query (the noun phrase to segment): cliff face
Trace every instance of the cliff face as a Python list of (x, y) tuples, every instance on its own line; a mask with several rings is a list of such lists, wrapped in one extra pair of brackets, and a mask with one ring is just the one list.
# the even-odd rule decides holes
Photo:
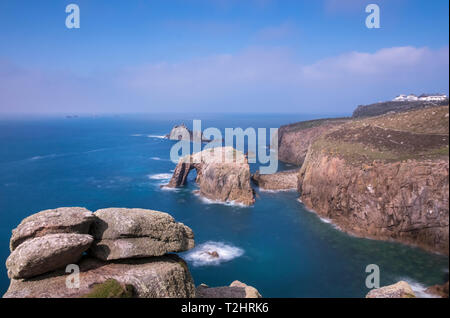
[(183, 186), (189, 173), (192, 169), (196, 169), (197, 173), (196, 181), (199, 186), (199, 193), (206, 198), (223, 202), (234, 202), (246, 205), (252, 205), (254, 202), (254, 195), (250, 180), (250, 170), (247, 158), (241, 152), (237, 151), (231, 147), (218, 147), (220, 148), (208, 149), (187, 157), (180, 160), (167, 187), (178, 187)]
[(402, 112), (409, 111), (417, 109), (438, 106), (443, 106), (448, 105), (449, 101), (448, 99), (446, 100), (429, 102), (431, 101), (391, 101), (383, 102), (367, 105), (359, 105), (353, 113), (353, 118), (364, 117), (377, 116), (385, 114), (389, 112)]
[(359, 167), (348, 164), (345, 160), (336, 157), (320, 154), (307, 161), (301, 173), (299, 187), (302, 202), (309, 208), (313, 209), (319, 214), (331, 219), (342, 229), (359, 236), (390, 240), (391, 239), (423, 247), (428, 250), (448, 254), (449, 246), (449, 162), (444, 160), (430, 161), (411, 161), (381, 164), (377, 163)]
[[(449, 170), (448, 147), (448, 106), (411, 112), (406, 115), (391, 115), (359, 121), (350, 122), (320, 137), (312, 144), (299, 174), (299, 191), (304, 204), (321, 215), (331, 219), (343, 230), (359, 236), (397, 241), (420, 246), (428, 250), (449, 254)], [(447, 127), (429, 125), (440, 122)]]
[(278, 152), (279, 160), (285, 162), (297, 165), (299, 166), (303, 164), (305, 158), (310, 144), (316, 140), (320, 136), (334, 127), (335, 127), (349, 120), (343, 118), (341, 119), (331, 119), (315, 120), (297, 123), (289, 125), (281, 126), (278, 132), (279, 144), (279, 148)]

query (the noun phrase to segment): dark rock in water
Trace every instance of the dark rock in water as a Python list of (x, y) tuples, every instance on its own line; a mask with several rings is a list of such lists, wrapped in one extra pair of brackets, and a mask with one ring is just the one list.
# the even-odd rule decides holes
[(213, 258), (219, 258), (219, 255), (217, 251), (213, 251), (211, 252), (207, 252), (207, 254)]
[(196, 297), (199, 298), (262, 298), (258, 291), (253, 287), (245, 284), (238, 281), (234, 281), (230, 286), (218, 287), (210, 287), (204, 284), (199, 285), (196, 290)]
[(177, 125), (173, 127), (171, 131), (171, 132), (165, 137), (171, 140), (181, 140), (199, 142), (210, 142), (210, 140), (204, 137), (202, 133), (203, 132), (192, 131), (187, 128), (184, 124), (180, 124), (182, 125)]
[(24, 219), (12, 232), (10, 243), (10, 250), (13, 251), (18, 246), (25, 241), (36, 237), (40, 237), (49, 234), (65, 233), (82, 234), (88, 234), (90, 225), (91, 225), (95, 218), (92, 212), (84, 208), (76, 207), (65, 207), (43, 211), (32, 215)]
[(94, 214), (97, 218), (92, 227), (91, 232), (95, 240), (90, 251), (92, 255), (100, 259), (105, 260), (159, 256), (169, 253), (186, 251), (194, 247), (194, 234), (190, 228), (181, 223), (177, 223), (169, 214), (152, 210), (138, 209), (111, 208), (96, 211)]
[(252, 205), (254, 202), (254, 194), (250, 180), (250, 170), (247, 158), (244, 154), (231, 147), (219, 147), (212, 149), (207, 149), (203, 151), (181, 159), (180, 160), (167, 187), (182, 187), (186, 182), (187, 176), (192, 169), (196, 169), (197, 173), (197, 177), (196, 181), (200, 189), (200, 195), (212, 200), (222, 202), (233, 202), (245, 205)]
[(85, 234), (51, 234), (31, 239), (26, 241), (20, 245), (11, 253), (6, 262), (6, 266), (8, 270), (8, 277), (16, 279), (23, 278), (27, 278), (46, 273), (76, 262), (80, 259), (82, 255), (89, 247), (93, 240), (92, 236)]
[(252, 175), (252, 180), (260, 189), (267, 190), (287, 190), (296, 189), (298, 185), (298, 169), (296, 170), (286, 171), (280, 172), (273, 174), (267, 174), (263, 175), (259, 173), (259, 171)]
[(114, 284), (103, 285), (103, 287), (109, 287), (105, 292), (104, 288), (95, 287), (111, 279), (115, 280), (125, 289), (129, 285), (133, 286), (133, 297), (144, 298), (190, 298), (195, 296), (195, 289), (192, 278), (185, 262), (176, 255), (166, 255), (166, 256), (141, 259), (131, 259), (106, 262), (93, 258), (85, 258), (80, 261), (79, 288), (69, 288), (66, 283), (71, 277), (62, 270), (35, 277), (30, 279), (20, 280), (12, 279), (8, 290), (3, 297), (8, 298), (75, 298), (93, 294), (97, 295), (102, 294), (112, 288), (115, 289)]
[(427, 293), (431, 294), (444, 298), (449, 298), (449, 283), (448, 280), (445, 284), (441, 285), (435, 285), (428, 288), (426, 290)]
[(398, 283), (391, 285), (372, 290), (367, 294), (366, 298), (414, 298), (416, 297), (412, 289), (408, 283), (403, 281), (398, 282)]
[(133, 285), (123, 285), (114, 279), (109, 279), (105, 281), (105, 282), (93, 285), (92, 290), (87, 294), (80, 296), (83, 298), (132, 298), (133, 296), (134, 289)]

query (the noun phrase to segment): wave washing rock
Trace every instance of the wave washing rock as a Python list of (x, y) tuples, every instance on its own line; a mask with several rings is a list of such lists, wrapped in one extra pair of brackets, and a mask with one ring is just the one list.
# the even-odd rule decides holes
[(410, 285), (407, 282), (401, 281), (395, 284), (371, 290), (366, 296), (366, 298), (416, 298), (416, 297)]
[(167, 139), (174, 140), (197, 141), (198, 142), (210, 142), (210, 140), (204, 137), (202, 132), (194, 131), (196, 132), (194, 132), (190, 130), (183, 124), (179, 125), (177, 125), (172, 128), (171, 132), (167, 135), (166, 136)]
[(298, 170), (292, 170), (290, 171), (286, 171), (280, 172), (273, 174), (267, 174), (263, 175), (259, 174), (259, 171), (252, 175), (252, 180), (260, 189), (277, 191), (280, 190), (286, 190), (297, 189), (298, 183)]
[(28, 278), (58, 269), (68, 264), (76, 263), (80, 259), (82, 255), (89, 247), (93, 240), (92, 236), (85, 234), (50, 234), (45, 236), (34, 238), (26, 241), (20, 245), (11, 253), (6, 262), (6, 266), (8, 270), (8, 276), (15, 279), (22, 278)]
[(112, 278), (124, 286), (133, 286), (133, 297), (144, 298), (190, 298), (195, 296), (195, 287), (189, 271), (184, 261), (176, 255), (165, 255), (167, 256), (138, 259), (132, 259), (110, 262), (106, 262), (93, 258), (84, 258), (80, 263), (79, 288), (68, 288), (65, 281), (71, 278), (62, 270), (39, 276), (26, 280), (18, 280), (12, 279), (8, 290), (3, 297), (8, 298), (69, 298), (86, 297), (94, 291), (95, 287)]
[(196, 297), (199, 298), (262, 298), (262, 297), (256, 288), (247, 285), (239, 281), (235, 281), (229, 285), (231, 286), (217, 287), (210, 287), (204, 284), (199, 285), (196, 290)]
[[(448, 111), (448, 107), (439, 114), (439, 109), (420, 110), (420, 117), (410, 113), (384, 116), (376, 119), (361, 120), (345, 124), (317, 139), (311, 146), (304, 164), (299, 172), (299, 186), (300, 198), (305, 205), (319, 214), (330, 219), (343, 230), (359, 236), (385, 240), (394, 240), (421, 247), (428, 250), (448, 255), (449, 251), (449, 180), (448, 135), (441, 132), (448, 131), (448, 120), (441, 120), (443, 127), (430, 127), (432, 116), (441, 116)], [(409, 116), (404, 122), (396, 120), (405, 114)], [(395, 123), (395, 128), (386, 128)]]
[(278, 156), (279, 160), (288, 163), (300, 166), (302, 165), (306, 156), (309, 146), (320, 136), (331, 129), (348, 121), (350, 119), (344, 118), (338, 118), (334, 119), (323, 119), (301, 122), (283, 126), (281, 126), (278, 132), (278, 145), (279, 143)]
[(161, 256), (169, 253), (186, 251), (194, 247), (194, 234), (190, 228), (181, 223), (177, 223), (169, 214), (152, 210), (138, 209), (111, 208), (107, 209), (102, 209), (95, 212), (96, 219), (93, 224), (90, 232), (95, 240), (90, 250), (91, 254), (102, 260), (111, 260), (129, 258), (134, 258), (156, 256)]
[(196, 169), (197, 173), (196, 181), (200, 187), (199, 194), (211, 200), (222, 202), (233, 202), (251, 206), (254, 202), (254, 194), (250, 180), (250, 170), (247, 158), (242, 152), (238, 151), (231, 147), (220, 147), (207, 150), (182, 158), (179, 162), (167, 187), (173, 188), (183, 186), (186, 182), (187, 176), (192, 169)]
[(10, 250), (14, 251), (16, 247), (25, 241), (36, 237), (40, 237), (49, 234), (65, 233), (82, 234), (88, 234), (90, 225), (91, 225), (95, 218), (91, 211), (84, 208), (74, 207), (65, 207), (51, 210), (46, 210), (32, 215), (24, 219), (12, 232), (12, 236), (10, 242)]

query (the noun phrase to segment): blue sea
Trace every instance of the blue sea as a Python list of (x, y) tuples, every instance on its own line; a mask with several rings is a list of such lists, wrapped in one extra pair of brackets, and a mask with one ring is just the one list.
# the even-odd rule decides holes
[[(93, 210), (110, 207), (146, 208), (168, 212), (177, 220), (191, 227), (195, 232), (196, 249), (180, 254), (188, 263), (196, 285), (222, 286), (238, 280), (256, 287), (264, 297), (364, 297), (369, 290), (365, 286), (367, 264), (378, 264), (381, 275), (381, 286), (403, 280), (410, 282), (416, 291), (421, 292), (425, 286), (442, 283), (448, 278), (448, 257), (430, 253), (401, 244), (357, 238), (344, 233), (327, 220), (321, 219), (313, 212), (308, 210), (298, 201), (296, 192), (265, 192), (257, 190), (258, 199), (253, 207), (243, 207), (210, 202), (196, 195), (195, 174), (189, 177), (190, 182), (185, 188), (174, 190), (160, 189), (162, 184), (167, 183), (175, 164), (170, 161), (169, 153), (174, 142), (162, 138), (175, 124), (184, 123), (192, 125), (192, 119), (201, 119), (203, 127), (231, 128), (240, 127), (268, 128), (318, 117), (303, 115), (275, 115), (162, 114), (150, 115), (83, 116), (68, 119), (63, 116), (10, 118), (0, 119), (0, 285), (1, 295), (7, 290), (9, 283), (4, 263), (9, 253), (9, 242), (11, 231), (25, 217), (42, 210), (66, 206), (81, 206)], [(201, 250), (216, 249), (221, 257), (213, 263), (204, 258)], [(279, 170), (291, 169), (295, 167), (279, 163)], [(251, 171), (258, 169), (257, 164), (251, 164)]]

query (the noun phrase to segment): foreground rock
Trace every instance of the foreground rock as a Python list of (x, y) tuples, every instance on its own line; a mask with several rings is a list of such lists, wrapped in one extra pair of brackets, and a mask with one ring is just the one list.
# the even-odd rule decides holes
[(416, 297), (410, 285), (407, 282), (401, 281), (395, 284), (371, 290), (367, 295), (366, 298), (414, 298)]
[(209, 142), (210, 140), (204, 137), (202, 132), (198, 132), (196, 131), (194, 132), (190, 130), (183, 124), (179, 125), (177, 125), (173, 127), (171, 131), (166, 137), (167, 138), (171, 140), (183, 140), (188, 141), (205, 142)]
[[(98, 289), (98, 284), (102, 284), (111, 278), (124, 286), (133, 286), (133, 297), (146, 298), (190, 298), (195, 296), (195, 288), (189, 271), (184, 261), (176, 255), (168, 255), (166, 256), (143, 259), (123, 260), (111, 262), (106, 262), (93, 258), (85, 258), (79, 263), (80, 269), (79, 288), (68, 288), (65, 281), (70, 278), (63, 270), (39, 276), (26, 280), (20, 280), (12, 279), (8, 290), (3, 297), (8, 298), (66, 298), (87, 297)], [(115, 283), (110, 287), (116, 289)], [(103, 290), (104, 294), (111, 290)]]
[(31, 239), (24, 242), (15, 249), (8, 258), (6, 262), (6, 266), (8, 270), (8, 276), (15, 279), (22, 278), (27, 278), (46, 273), (76, 262), (81, 258), (83, 252), (87, 251), (93, 240), (92, 236), (85, 234), (50, 234), (45, 236)]
[(161, 256), (169, 253), (186, 251), (194, 247), (194, 234), (190, 228), (181, 223), (177, 223), (169, 214), (152, 210), (138, 209), (111, 208), (99, 210), (94, 213), (96, 219), (92, 226), (91, 233), (95, 240), (91, 248), (90, 252), (96, 257), (103, 260), (111, 260), (129, 258), (137, 258), (155, 256)]
[(218, 287), (210, 287), (203, 284), (197, 287), (196, 292), (196, 297), (199, 298), (262, 298), (258, 290), (251, 286), (249, 286), (239, 281), (234, 281), (230, 286)]
[(19, 245), (25, 241), (36, 237), (40, 237), (49, 234), (65, 233), (82, 234), (88, 234), (89, 228), (95, 217), (90, 211), (84, 208), (74, 207), (65, 207), (57, 209), (47, 210), (32, 215), (24, 219), (12, 232), (12, 236), (10, 242), (10, 250), (14, 251)]
[(303, 164), (309, 147), (313, 142), (327, 131), (350, 120), (346, 118), (337, 118), (335, 119), (323, 119), (301, 122), (283, 126), (281, 126), (278, 132), (278, 140), (279, 148), (278, 152), (279, 160), (285, 162), (300, 166)]
[(448, 255), (449, 251), (449, 174), (448, 139), (448, 119), (444, 119), (448, 111), (448, 107), (441, 108), (428, 108), (412, 112), (390, 115), (346, 123), (320, 137), (311, 145), (304, 163), (299, 173), (299, 188), (300, 198), (305, 205), (319, 214), (330, 219), (343, 230), (358, 236), (386, 240), (394, 240), (421, 247), (428, 250)]
[(278, 190), (289, 190), (296, 189), (298, 185), (298, 170), (290, 170), (292, 171), (277, 172), (279, 173), (261, 175), (258, 170), (252, 177), (252, 180), (260, 189), (277, 191)]
[(187, 176), (192, 169), (196, 169), (197, 173), (197, 177), (196, 181), (200, 187), (199, 194), (211, 200), (222, 202), (233, 202), (251, 206), (254, 202), (254, 195), (250, 180), (250, 170), (247, 158), (242, 152), (238, 151), (231, 147), (217, 147), (219, 148), (209, 149), (203, 151), (181, 159), (175, 170), (171, 180), (167, 186), (172, 188), (183, 186), (186, 182)]

